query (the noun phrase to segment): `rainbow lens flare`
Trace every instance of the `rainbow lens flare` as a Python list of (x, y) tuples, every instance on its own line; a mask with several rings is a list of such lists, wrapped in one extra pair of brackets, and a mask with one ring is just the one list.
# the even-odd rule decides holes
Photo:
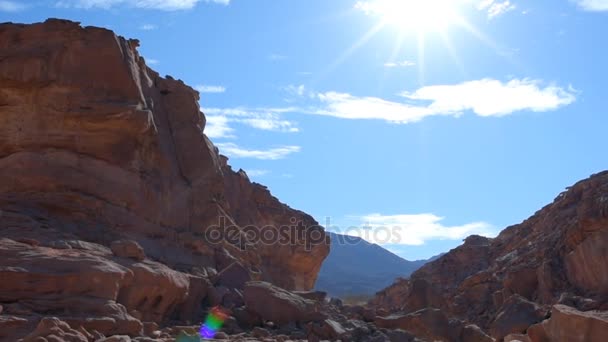
[(200, 336), (205, 339), (212, 339), (221, 328), (226, 319), (227, 319), (228, 315), (218, 307), (212, 308), (207, 317), (205, 323), (201, 327), (200, 332)]

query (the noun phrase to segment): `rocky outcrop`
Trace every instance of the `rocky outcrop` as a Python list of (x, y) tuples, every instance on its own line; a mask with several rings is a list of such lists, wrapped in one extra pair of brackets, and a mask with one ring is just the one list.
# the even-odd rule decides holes
[[(200, 320), (212, 299), (240, 305), (239, 292), (248, 280), (264, 280), (289, 290), (312, 290), (321, 264), (329, 251), (329, 238), (313, 218), (278, 201), (264, 186), (250, 182), (244, 171), (234, 172), (205, 135), (205, 118), (198, 105), (199, 94), (179, 80), (157, 75), (137, 52), (138, 41), (120, 38), (106, 28), (82, 27), (76, 22), (52, 19), (40, 24), (0, 24), (0, 279), (1, 326), (32, 329), (50, 314), (63, 322), (50, 328), (64, 331), (64, 323), (105, 334), (140, 335), (144, 326), (168, 321), (189, 322)], [(274, 229), (283, 240), (262, 239), (262, 227)]]
[[(312, 218), (281, 203), (261, 185), (251, 183), (244, 172), (233, 172), (204, 134), (205, 118), (200, 112), (197, 92), (171, 77), (163, 78), (146, 66), (143, 58), (137, 54), (137, 40), (126, 40), (105, 29), (90, 27), (82, 28), (77, 23), (49, 19), (46, 23), (30, 25), (0, 24), (0, 178), (0, 205), (4, 212), (22, 215), (23, 226), (3, 219), (3, 228), (12, 228), (8, 238), (22, 234), (40, 240), (39, 228), (55, 232), (44, 237), (43, 243), (50, 243), (62, 233), (105, 245), (123, 239), (136, 241), (148, 256), (173, 267), (188, 271), (196, 267), (225, 268), (215, 254), (230, 254), (263, 279), (289, 289), (311, 289), (322, 262), (329, 251), (324, 231)], [(267, 225), (278, 228), (288, 226), (292, 243), (265, 242), (242, 233), (245, 226), (259, 228)], [(225, 238), (220, 243), (211, 239), (218, 235)]]
[(375, 307), (406, 314), (426, 308), (441, 309), (447, 316), (476, 324), (499, 340), (510, 334), (524, 334), (530, 326), (542, 321), (549, 313), (552, 304), (563, 302), (582, 310), (608, 310), (608, 292), (607, 271), (608, 251), (605, 247), (608, 240), (608, 172), (602, 172), (576, 184), (558, 196), (555, 201), (521, 224), (509, 227), (493, 239), (476, 236), (467, 238), (464, 244), (418, 270), (408, 279), (401, 279), (388, 288), (378, 293), (371, 303)]

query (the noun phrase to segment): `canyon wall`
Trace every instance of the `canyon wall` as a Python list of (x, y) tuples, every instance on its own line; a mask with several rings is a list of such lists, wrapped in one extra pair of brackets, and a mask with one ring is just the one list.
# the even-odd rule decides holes
[[(205, 119), (199, 108), (199, 94), (181, 81), (161, 76), (147, 66), (137, 50), (138, 41), (125, 39), (106, 29), (81, 26), (74, 22), (52, 19), (34, 25), (0, 24), (0, 256), (0, 300), (5, 312), (28, 315), (41, 308), (74, 317), (87, 312), (105, 310), (128, 326), (132, 321), (128, 313), (156, 322), (186, 314), (179, 310), (200, 306), (201, 288), (221, 282), (228, 288), (239, 288), (247, 280), (264, 280), (290, 290), (307, 290), (313, 287), (322, 262), (329, 252), (329, 238), (313, 218), (280, 202), (264, 186), (251, 182), (244, 171), (234, 172), (210, 140), (204, 135)], [(271, 226), (288, 238), (288, 242), (262, 241), (258, 233), (262, 226)]]

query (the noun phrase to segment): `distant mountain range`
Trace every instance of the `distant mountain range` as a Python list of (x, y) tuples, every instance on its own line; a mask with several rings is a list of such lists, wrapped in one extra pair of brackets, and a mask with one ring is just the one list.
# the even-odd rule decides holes
[(408, 261), (375, 244), (370, 243), (360, 238), (328, 232), (331, 238), (331, 252), (324, 262), (317, 280), (316, 289), (328, 292), (330, 295), (343, 298), (351, 296), (372, 295), (393, 283), (396, 278), (408, 276), (428, 262), (436, 259), (439, 256), (426, 260)]

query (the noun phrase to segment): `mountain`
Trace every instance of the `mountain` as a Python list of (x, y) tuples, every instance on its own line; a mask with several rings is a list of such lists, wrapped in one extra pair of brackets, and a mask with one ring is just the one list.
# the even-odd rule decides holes
[(405, 278), (428, 262), (428, 260), (408, 261), (377, 245), (368, 242), (358, 237), (348, 236), (327, 232), (331, 240), (331, 246), (330, 253), (321, 267), (315, 288), (327, 292), (332, 296), (340, 297), (372, 295), (393, 283), (396, 278)]
[(516, 339), (524, 341), (604, 341), (608, 333), (608, 170), (577, 183), (558, 195), (554, 201), (520, 224), (506, 228), (494, 239), (477, 236), (468, 237), (463, 244), (413, 273), (409, 280), (400, 280), (377, 294), (373, 301), (374, 307), (398, 314), (391, 320), (380, 320), (375, 323), (386, 328), (408, 328), (404, 322), (423, 312), (434, 315), (439, 311), (441, 317), (454, 318), (473, 323), (500, 341), (510, 334), (527, 334)]

